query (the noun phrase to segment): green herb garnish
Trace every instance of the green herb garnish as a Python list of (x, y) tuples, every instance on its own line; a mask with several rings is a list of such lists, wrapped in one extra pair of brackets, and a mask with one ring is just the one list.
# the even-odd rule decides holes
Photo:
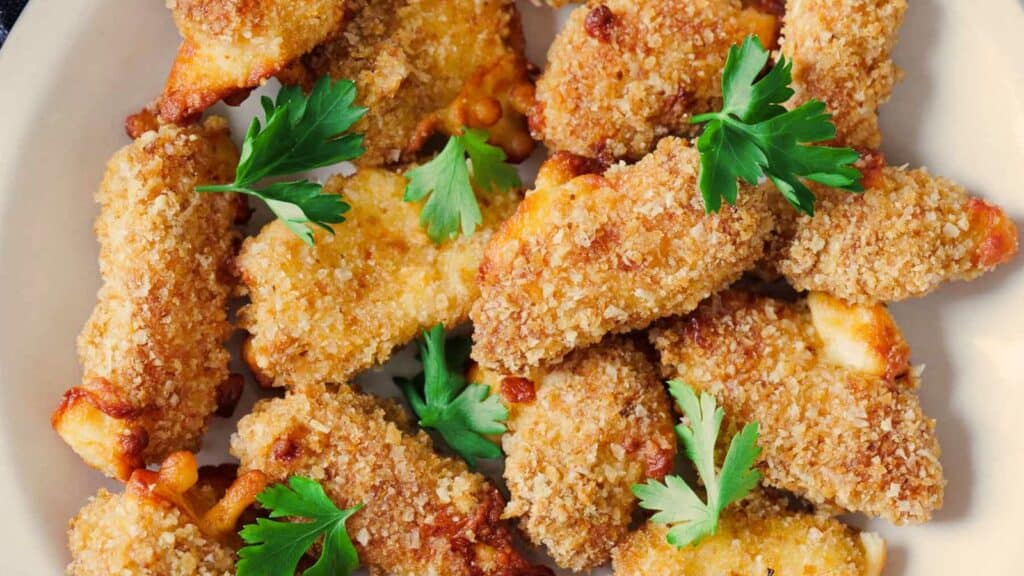
[(277, 182), (258, 189), (253, 187), (263, 179), (281, 177), (354, 159), (363, 154), (362, 135), (345, 132), (366, 113), (366, 109), (353, 105), (356, 95), (355, 84), (348, 80), (333, 81), (323, 76), (306, 97), (298, 86), (281, 87), (275, 102), (264, 96), (261, 100), (265, 115), (265, 126), (256, 117), (252, 120), (244, 140), (234, 182), (223, 185), (206, 185), (195, 188), (199, 192), (237, 192), (261, 198), (278, 218), (309, 245), (313, 245), (313, 233), (308, 224), (316, 225), (333, 234), (332, 224), (343, 222), (349, 207), (338, 194), (323, 194), (321, 184), (302, 180)]
[(699, 399), (689, 386), (674, 380), (669, 382), (670, 392), (689, 421), (674, 428), (684, 445), (687, 456), (692, 460), (706, 491), (706, 502), (701, 500), (682, 478), (672, 475), (666, 477), (664, 484), (651, 479), (645, 484), (632, 485), (632, 491), (640, 500), (641, 508), (658, 511), (650, 521), (670, 525), (666, 540), (677, 548), (695, 544), (705, 537), (715, 533), (721, 511), (730, 504), (741, 499), (758, 484), (761, 474), (752, 468), (760, 452), (757, 442), (758, 423), (749, 423), (732, 438), (721, 469), (716, 473), (714, 454), (716, 442), (724, 413), (710, 394), (702, 392)]
[(359, 566), (358, 555), (347, 533), (345, 525), (347, 519), (361, 509), (362, 504), (346, 510), (338, 509), (326, 495), (321, 485), (313, 480), (293, 475), (288, 481), (288, 486), (277, 484), (268, 487), (257, 496), (257, 501), (270, 511), (270, 518), (291, 517), (303, 519), (295, 522), (284, 522), (258, 518), (256, 524), (245, 525), (239, 533), (246, 545), (239, 550), (236, 571), (237, 576), (271, 576), (294, 575), (300, 560), (315, 542), (322, 537), (320, 556), (314, 565), (302, 572), (303, 576), (348, 576)]
[[(506, 163), (506, 154), (502, 149), (487, 143), (487, 131), (472, 129), (464, 129), (461, 135), (451, 136), (443, 150), (429, 162), (407, 172), (406, 176), (409, 181), (403, 199), (408, 202), (419, 201), (428, 196), (420, 215), (420, 223), (427, 228), (428, 235), (436, 244), (455, 237), (460, 231), (468, 237), (483, 220), (474, 190), (474, 184), (479, 189), (486, 192), (503, 191), (519, 187), (521, 183), (516, 168)], [(466, 158), (467, 153), (472, 165), (472, 172), (467, 165)]]
[(730, 204), (736, 204), (738, 178), (754, 186), (762, 176), (771, 180), (782, 195), (800, 212), (813, 215), (815, 197), (800, 178), (854, 192), (862, 192), (860, 172), (851, 165), (860, 157), (853, 149), (807, 145), (835, 138), (836, 130), (823, 102), (813, 99), (790, 111), (781, 106), (795, 94), (790, 87), (792, 64), (783, 57), (761, 80), (757, 79), (767, 62), (769, 55), (756, 36), (750, 36), (739, 46), (730, 49), (722, 76), (723, 106), (721, 111), (699, 115), (691, 119), (693, 123), (708, 123), (696, 144), (701, 158), (699, 184), (707, 213), (720, 211), (722, 197)]
[(476, 464), (476, 458), (499, 458), (502, 450), (484, 436), (504, 433), (506, 429), (502, 422), (508, 419), (508, 411), (496, 395), (490, 395), (490, 386), (467, 382), (463, 374), (469, 356), (470, 342), (468, 338), (453, 338), (446, 344), (444, 327), (440, 323), (428, 332), (424, 331), (419, 347), (424, 371), (412, 379), (396, 378), (395, 382), (399, 385), (419, 419), (420, 426), (437, 430), (451, 448), (473, 468)]

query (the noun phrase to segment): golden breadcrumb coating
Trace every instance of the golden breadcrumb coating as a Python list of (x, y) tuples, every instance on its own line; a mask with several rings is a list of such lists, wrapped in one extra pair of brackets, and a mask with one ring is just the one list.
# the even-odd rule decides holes
[(182, 127), (167, 125), (143, 134), (112, 157), (96, 197), (101, 209), (95, 228), (100, 245), (99, 263), (104, 282), (95, 308), (77, 343), (83, 374), (82, 384), (67, 391), (52, 418), (52, 426), (87, 463), (123, 481), (134, 468), (158, 461), (175, 450), (197, 448), (209, 417), (217, 408), (220, 387), (233, 385), (228, 373), (229, 354), (223, 345), (232, 330), (226, 315), (226, 303), (236, 283), (230, 267), (240, 236), (232, 224), (248, 213), (243, 199), (234, 194), (198, 194), (193, 190), (196, 185), (231, 182), (239, 155), (229, 137), (226, 120), (214, 116), (201, 125)]
[(463, 126), (488, 129), (491, 143), (501, 146), (515, 160), (525, 159), (534, 147), (526, 126), (525, 114), (533, 102), (534, 91), (523, 49), (524, 43), (518, 14), (511, 0), (351, 0), (353, 15), (341, 36), (318, 47), (297, 66), (282, 76), (285, 81), (300, 81), (308, 85), (323, 74), (356, 81), (359, 102), (369, 109), (366, 117), (352, 129), (365, 135), (366, 152), (357, 161), (361, 166), (410, 161), (434, 133), (458, 134)]
[(501, 377), (490, 371), (470, 380), (490, 384), (509, 409), (508, 431), (501, 439), (506, 458), (504, 474), (511, 498), (503, 517), (518, 518), (520, 526), (534, 544), (544, 546), (559, 566), (581, 572), (609, 562), (612, 548), (626, 533), (637, 503), (629, 487), (650, 478), (660, 479), (671, 470), (675, 453), (674, 419), (665, 389), (649, 359), (632, 341), (624, 337), (610, 337), (598, 345), (571, 353), (558, 365), (534, 372), (530, 377)]
[(236, 525), (239, 517), (253, 502), (266, 483), (262, 473), (252, 472), (236, 479), (226, 490), (219, 487), (227, 479), (219, 478), (228, 471), (221, 469), (197, 469), (192, 453), (181, 452), (170, 455), (158, 471), (137, 470), (131, 477), (122, 494), (113, 494), (103, 489), (70, 522), (68, 537), (72, 560), (65, 571), (69, 576), (166, 575), (226, 576), (235, 574)]
[(1014, 257), (1018, 249), (1017, 228), (1002, 209), (970, 195), (959, 185), (921, 169), (915, 170), (893, 167), (883, 167), (865, 172), (865, 193), (856, 195), (812, 185), (818, 199), (814, 217), (799, 216), (787, 205), (779, 209), (780, 232), (773, 258), (775, 266), (797, 290), (824, 291), (852, 302), (863, 303), (900, 300), (929, 293), (945, 281), (973, 279)]
[(664, 377), (675, 378), (716, 396), (725, 412), (729, 437), (746, 422), (760, 422), (761, 463), (765, 485), (791, 491), (816, 504), (881, 517), (898, 524), (927, 521), (942, 504), (944, 483), (933, 421), (922, 414), (917, 392), (919, 373), (908, 364), (909, 350), (896, 324), (883, 306), (852, 306), (819, 292), (793, 303), (730, 290), (708, 300), (689, 316), (666, 321), (651, 332), (651, 339), (660, 353)]
[(612, 166), (604, 175), (590, 174), (572, 178), (580, 169), (580, 163), (565, 154), (554, 156), (544, 167), (535, 188), (488, 244), (480, 269), (481, 297), (470, 312), (475, 326), (473, 357), (486, 368), (508, 374), (522, 374), (543, 362), (556, 362), (572, 349), (598, 343), (605, 334), (625, 332), (644, 327), (660, 317), (692, 311), (702, 299), (730, 284), (761, 257), (772, 223), (763, 188), (743, 187), (736, 206), (725, 205), (719, 214), (706, 214), (697, 183), (698, 152), (679, 138), (663, 138), (656, 151), (637, 164)]
[(419, 222), (420, 205), (402, 201), (406, 179), (398, 173), (376, 169), (360, 169), (354, 176), (331, 178), (324, 190), (343, 195), (352, 207), (343, 223), (334, 225), (335, 236), (318, 230), (313, 248), (306, 245), (279, 220), (268, 224), (257, 236), (246, 240), (237, 260), (243, 282), (248, 288), (251, 303), (239, 312), (239, 325), (252, 335), (244, 349), (244, 357), (262, 383), (282, 386), (325, 381), (344, 382), (360, 371), (386, 360), (395, 348), (413, 339), (422, 328), (442, 323), (449, 329), (463, 322), (479, 293), (476, 275), (485, 244), (497, 224), (513, 212), (519, 193), (480, 194), (484, 224), (470, 237), (461, 236), (438, 245), (431, 241)]
[(838, 131), (836, 141), (842, 145), (863, 148), (879, 148), (881, 141), (877, 112), (878, 107), (889, 99), (894, 85), (903, 74), (890, 59), (907, 6), (906, 0), (788, 0), (786, 7), (781, 44), (782, 54), (792, 61), (794, 98), (789, 103), (794, 107), (812, 98), (825, 101)]
[(219, 100), (244, 97), (250, 89), (259, 85), (291, 62), (340, 30), (346, 15), (346, 0), (306, 0), (299, 2), (280, 0), (167, 0), (167, 5), (183, 38), (169, 75), (160, 104), (160, 114), (166, 120), (178, 123), (194, 117)]
[(499, 493), (482, 475), (468, 472), (463, 462), (436, 455), (425, 432), (410, 436), (388, 418), (388, 412), (374, 397), (358, 393), (343, 384), (335, 390), (317, 384), (290, 391), (285, 398), (260, 401), (251, 413), (240, 421), (230, 449), (246, 470), (260, 470), (276, 483), (296, 474), (319, 481), (330, 498), (341, 508), (366, 505), (347, 521), (347, 532), (351, 536), (362, 564), (374, 574), (401, 576), (443, 575), (447, 576), (530, 575), (551, 574), (545, 568), (534, 568), (513, 548), (511, 533), (499, 519), (505, 503)]
[(862, 533), (826, 516), (790, 511), (779, 504), (755, 496), (738, 505), (727, 508), (719, 522), (717, 532), (696, 545), (677, 549), (666, 541), (667, 527), (649, 522), (631, 534), (615, 549), (613, 566), (614, 576), (720, 576), (727, 575), (762, 576), (774, 574), (780, 576), (879, 576), (885, 563), (886, 549), (884, 540), (875, 533)]
[(547, 67), (537, 83), (537, 103), (530, 115), (531, 132), (550, 149), (570, 152), (587, 157), (639, 159), (653, 148), (659, 138), (669, 134), (683, 135), (691, 132), (690, 115), (717, 109), (721, 100), (721, 73), (730, 45), (741, 43), (748, 34), (757, 34), (766, 46), (775, 45), (776, 17), (750, 8), (743, 8), (739, 0), (606, 0), (575, 9), (549, 50)]

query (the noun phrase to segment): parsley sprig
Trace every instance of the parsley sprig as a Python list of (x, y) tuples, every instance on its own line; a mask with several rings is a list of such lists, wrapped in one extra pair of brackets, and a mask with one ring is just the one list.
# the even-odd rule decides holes
[(754, 186), (762, 176), (768, 178), (785, 198), (800, 212), (813, 215), (815, 197), (800, 178), (854, 192), (862, 192), (860, 172), (851, 165), (859, 158), (853, 149), (807, 145), (835, 138), (836, 130), (824, 103), (813, 98), (789, 112), (781, 105), (793, 97), (791, 65), (784, 57), (761, 79), (757, 79), (767, 62), (769, 53), (755, 36), (749, 36), (741, 46), (730, 49), (722, 75), (723, 107), (721, 111), (695, 116), (690, 122), (707, 124), (696, 144), (701, 158), (699, 184), (707, 213), (720, 211), (722, 197), (731, 204), (736, 204), (738, 178)]
[(355, 84), (348, 80), (333, 81), (323, 76), (306, 97), (298, 86), (281, 87), (275, 102), (265, 95), (261, 100), (265, 115), (265, 126), (256, 117), (252, 120), (244, 140), (234, 182), (223, 185), (206, 185), (195, 188), (199, 192), (238, 192), (261, 198), (278, 218), (309, 245), (313, 245), (313, 232), (308, 224), (316, 225), (333, 234), (332, 224), (344, 222), (343, 214), (350, 208), (339, 195), (322, 193), (322, 185), (306, 180), (277, 182), (261, 188), (254, 186), (263, 179), (281, 177), (353, 159), (363, 154), (362, 135), (345, 132), (366, 113), (366, 109), (353, 105), (356, 95)]
[[(433, 160), (406, 172), (408, 182), (403, 199), (408, 202), (417, 202), (428, 196), (420, 215), (420, 223), (427, 228), (428, 235), (436, 244), (454, 238), (460, 231), (468, 237), (483, 220), (474, 190), (474, 185), (484, 192), (503, 191), (519, 187), (521, 183), (516, 168), (506, 163), (506, 154), (502, 149), (487, 143), (488, 135), (486, 131), (464, 128), (462, 134), (451, 136), (443, 150)], [(466, 161), (467, 153), (471, 162), (471, 171)]]
[(682, 478), (672, 475), (665, 478), (664, 484), (651, 479), (645, 484), (632, 485), (632, 491), (640, 500), (641, 508), (659, 511), (650, 519), (654, 522), (671, 525), (666, 538), (670, 544), (679, 547), (696, 544), (705, 537), (715, 533), (721, 511), (730, 504), (743, 498), (761, 479), (760, 473), (752, 468), (760, 452), (757, 442), (758, 423), (749, 423), (732, 438), (720, 471), (716, 471), (714, 455), (716, 442), (725, 410), (716, 406), (715, 399), (704, 391), (699, 398), (690, 387), (678, 381), (669, 381), (670, 392), (687, 418), (687, 422), (676, 426), (676, 431), (684, 445), (687, 456), (692, 460), (706, 491), (706, 502), (701, 500)]
[(303, 576), (348, 576), (359, 566), (358, 556), (345, 528), (346, 520), (361, 509), (362, 505), (344, 510), (338, 509), (326, 495), (321, 485), (313, 480), (293, 475), (288, 481), (288, 485), (279, 484), (271, 485), (257, 496), (257, 501), (270, 510), (270, 518), (297, 517), (305, 521), (285, 522), (259, 518), (256, 524), (245, 525), (239, 534), (247, 545), (239, 550), (236, 571), (237, 576), (277, 576), (295, 574), (300, 560), (315, 542), (323, 536), (320, 556), (314, 565), (302, 572)]
[(508, 418), (508, 411), (496, 395), (490, 395), (490, 386), (467, 382), (463, 374), (469, 356), (470, 342), (468, 338), (453, 338), (446, 344), (444, 327), (439, 323), (429, 331), (424, 331), (419, 347), (424, 371), (412, 379), (396, 378), (395, 382), (399, 385), (419, 419), (420, 426), (437, 430), (451, 448), (465, 460), (471, 468), (475, 468), (477, 458), (499, 458), (502, 450), (484, 436), (504, 433), (506, 429), (502, 423)]

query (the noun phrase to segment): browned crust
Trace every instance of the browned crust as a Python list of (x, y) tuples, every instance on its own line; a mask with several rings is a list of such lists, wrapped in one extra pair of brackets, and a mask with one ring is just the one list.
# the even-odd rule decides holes
[[(790, 302), (730, 290), (708, 300), (688, 317), (664, 321), (650, 335), (661, 356), (663, 376), (677, 379), (714, 394), (726, 412), (726, 425), (729, 435), (747, 421), (760, 423), (761, 465), (765, 484), (794, 492), (817, 504), (882, 517), (899, 524), (927, 521), (942, 504), (945, 483), (933, 421), (923, 415), (917, 393), (918, 373), (908, 365), (906, 345), (887, 312), (880, 306), (843, 327), (828, 317), (814, 318), (806, 300)], [(841, 317), (843, 305), (833, 299), (832, 311)], [(826, 322), (819, 331), (816, 321)]]

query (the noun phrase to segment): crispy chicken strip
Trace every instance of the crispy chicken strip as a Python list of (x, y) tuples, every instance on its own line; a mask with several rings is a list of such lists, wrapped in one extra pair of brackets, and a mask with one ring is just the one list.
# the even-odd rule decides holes
[(580, 572), (609, 562), (613, 546), (626, 534), (637, 502), (629, 487), (650, 478), (660, 479), (671, 470), (676, 446), (671, 409), (664, 387), (647, 357), (629, 338), (612, 336), (597, 346), (575, 351), (556, 366), (534, 372), (529, 379), (521, 377), (501, 377), (492, 372), (482, 372), (470, 380), (490, 384), (509, 409), (508, 432), (501, 439), (506, 458), (504, 474), (511, 498), (503, 517), (519, 519), (520, 526), (534, 544), (544, 545), (559, 566)]
[(139, 469), (133, 473), (122, 494), (112, 494), (102, 488), (70, 523), (68, 536), (72, 560), (65, 572), (70, 576), (105, 576), (128, 574), (226, 576), (235, 574), (237, 538), (236, 522), (267, 484), (261, 472), (250, 472), (234, 480), (233, 466), (197, 469), (194, 456), (186, 451), (169, 455), (158, 472)]
[(856, 195), (817, 186), (812, 187), (818, 199), (815, 217), (797, 216), (791, 208), (780, 201), (776, 211), (779, 228), (770, 259), (796, 289), (824, 291), (854, 303), (889, 302), (929, 293), (945, 281), (973, 279), (1012, 259), (1018, 251), (1017, 227), (1000, 208), (970, 195), (960, 186), (944, 178), (933, 176), (923, 169), (911, 170), (895, 167), (876, 167), (865, 170), (865, 193)]
[(667, 527), (649, 522), (628, 536), (615, 550), (613, 566), (614, 576), (668, 576), (777, 575), (880, 576), (885, 561), (886, 549), (884, 540), (875, 533), (859, 532), (828, 516), (789, 511), (779, 503), (755, 496), (726, 510), (720, 520), (717, 532), (696, 545), (677, 549), (666, 541)]
[(730, 290), (708, 300), (690, 316), (664, 321), (650, 335), (661, 356), (664, 377), (680, 380), (715, 395), (725, 411), (728, 436), (748, 422), (760, 422), (759, 443), (763, 450), (759, 464), (766, 485), (794, 492), (816, 504), (881, 517), (898, 524), (927, 521), (942, 504), (944, 481), (933, 421), (922, 414), (917, 392), (920, 374), (908, 364), (909, 347), (884, 306), (853, 306), (819, 292), (793, 303)]
[(251, 303), (239, 312), (239, 324), (252, 334), (243, 351), (246, 361), (263, 384), (292, 385), (325, 381), (344, 382), (360, 371), (386, 360), (395, 348), (413, 339), (422, 327), (442, 323), (451, 328), (463, 322), (479, 292), (476, 275), (486, 241), (499, 223), (514, 210), (519, 193), (481, 194), (483, 225), (469, 238), (462, 236), (439, 245), (433, 243), (419, 223), (419, 206), (402, 200), (406, 179), (397, 173), (376, 169), (362, 169), (351, 177), (334, 177), (325, 185), (325, 191), (343, 194), (352, 207), (344, 222), (335, 226), (335, 236), (318, 231), (314, 247), (308, 247), (279, 221), (268, 224), (257, 236), (246, 240), (237, 260), (244, 284), (248, 287)]
[(159, 461), (173, 451), (197, 448), (209, 417), (218, 409), (218, 397), (239, 384), (228, 375), (229, 354), (223, 345), (231, 330), (225, 307), (235, 284), (230, 265), (240, 236), (232, 224), (248, 214), (244, 200), (235, 195), (194, 193), (195, 185), (230, 182), (239, 156), (229, 137), (226, 120), (214, 117), (202, 124), (185, 127), (167, 125), (145, 133), (113, 156), (96, 197), (101, 209), (95, 228), (100, 245), (100, 268), (104, 281), (97, 304), (77, 343), (84, 374), (81, 385), (67, 391), (51, 419), (53, 427), (86, 462), (110, 476), (125, 480), (134, 468)]
[(877, 115), (878, 107), (889, 99), (894, 86), (902, 74), (892, 61), (891, 56), (907, 5), (906, 0), (789, 0), (786, 4), (781, 51), (792, 63), (794, 98), (789, 102), (794, 107), (812, 98), (825, 101), (837, 127), (837, 141), (840, 145), (876, 149), (882, 144)]
[(346, 16), (346, 0), (307, 0), (300, 2), (281, 0), (167, 0), (183, 40), (171, 69), (160, 104), (160, 115), (167, 121), (182, 122), (194, 117), (219, 100), (244, 96), (253, 88), (326, 39), (338, 33)]
[(743, 187), (736, 206), (724, 206), (719, 214), (706, 214), (697, 185), (698, 153), (681, 139), (663, 138), (656, 151), (637, 164), (614, 166), (603, 175), (572, 176), (588, 169), (587, 163), (565, 154), (554, 156), (542, 169), (536, 187), (488, 244), (480, 269), (481, 297), (470, 312), (475, 326), (473, 357), (486, 368), (507, 374), (522, 374), (543, 362), (556, 362), (571, 350), (599, 342), (605, 334), (625, 332), (644, 327), (656, 319), (693, 310), (701, 300), (730, 284), (761, 257), (772, 223), (762, 188)]
[(721, 100), (721, 72), (730, 46), (742, 42), (747, 35), (756, 34), (769, 47), (774, 45), (777, 30), (776, 17), (752, 8), (743, 8), (739, 0), (607, 0), (576, 8), (549, 50), (547, 67), (537, 84), (537, 103), (529, 116), (533, 135), (553, 150), (567, 151), (586, 157), (607, 159), (622, 158), (637, 160), (653, 149), (658, 139), (668, 134), (684, 135), (692, 132), (691, 115), (718, 108)]
[(511, 0), (350, 0), (354, 13), (343, 34), (320, 46), (282, 78), (308, 84), (323, 74), (356, 81), (360, 103), (369, 108), (367, 115), (353, 130), (365, 133), (366, 153), (356, 161), (363, 166), (409, 161), (434, 133), (455, 134), (464, 126), (488, 129), (491, 143), (501, 146), (513, 160), (525, 159), (534, 147), (526, 126), (525, 114), (533, 102), (534, 92), (523, 50), (524, 45), (519, 17)]
[(499, 492), (481, 475), (469, 472), (461, 461), (435, 455), (425, 431), (413, 436), (402, 431), (378, 400), (342, 385), (335, 390), (318, 384), (291, 391), (284, 399), (263, 400), (238, 424), (238, 432), (232, 439), (232, 453), (241, 460), (243, 470), (262, 470), (272, 481), (280, 482), (295, 474), (319, 480), (329, 497), (342, 509), (365, 504), (346, 524), (362, 563), (375, 573), (403, 576), (442, 574), (447, 576), (548, 575), (548, 569), (533, 567), (513, 548), (511, 533), (499, 519), (505, 503)]

